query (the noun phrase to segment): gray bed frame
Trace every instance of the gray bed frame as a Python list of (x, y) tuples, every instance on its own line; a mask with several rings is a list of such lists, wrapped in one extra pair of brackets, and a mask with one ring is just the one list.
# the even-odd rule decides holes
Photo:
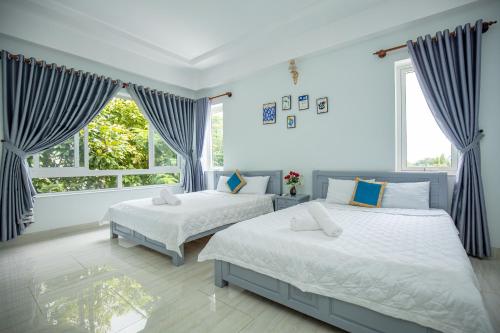
[[(430, 328), (421, 326), (415, 323), (388, 316), (360, 306), (317, 294), (304, 292), (290, 284), (285, 282), (230, 263), (225, 261), (215, 260), (214, 265), (215, 285), (222, 288), (229, 283), (235, 285), (310, 316), (350, 332), (369, 333), (381, 332), (396, 333), (431, 333), (438, 332)], [(399, 182), (415, 182), (430, 181), (430, 208), (439, 208), (447, 210), (448, 206), (448, 189), (446, 173), (417, 173), (367, 172), (313, 171), (313, 199), (325, 198), (328, 186), (328, 178), (353, 179), (357, 176), (370, 179), (374, 178), (378, 181)]]
[[(181, 266), (184, 262), (184, 244), (191, 241), (213, 234), (228, 227), (233, 224), (224, 225), (213, 229), (207, 230), (198, 234), (189, 237), (180, 247), (181, 255), (176, 252), (167, 249), (165, 244), (149, 238), (136, 231), (112, 221), (110, 223), (110, 238), (116, 238), (120, 236), (128, 240), (132, 241), (166, 255), (172, 257), (172, 263), (176, 266)], [(281, 195), (282, 191), (282, 170), (272, 170), (270, 171), (240, 171), (240, 173), (243, 177), (262, 176), (270, 176), (266, 192), (266, 193), (271, 194)], [(235, 171), (216, 171), (213, 176), (215, 187), (217, 184), (220, 176), (226, 176), (231, 175)]]

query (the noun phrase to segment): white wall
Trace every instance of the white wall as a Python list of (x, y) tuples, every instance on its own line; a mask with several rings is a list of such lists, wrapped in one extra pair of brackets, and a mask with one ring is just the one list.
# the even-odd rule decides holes
[(121, 201), (158, 196), (160, 190), (156, 187), (143, 188), (81, 192), (43, 195), (36, 198), (34, 213), (35, 221), (30, 227), (26, 229), (26, 233), (31, 233), (76, 225), (99, 221), (103, 218), (108, 208), (112, 205)]
[[(200, 96), (228, 90), (233, 91), (233, 97), (221, 100), (224, 104), (224, 144), (226, 169), (269, 169), (298, 170), (305, 175), (302, 192), (311, 193), (311, 173), (313, 169), (394, 171), (396, 162), (395, 149), (395, 110), (394, 61), (409, 57), (406, 50), (394, 52), (382, 60), (371, 54), (376, 50), (400, 44), (419, 35), (430, 33), (483, 18), (487, 20), (500, 20), (500, 3), (489, 2), (479, 6), (468, 7), (466, 11), (458, 11), (443, 17), (428, 19), (404, 30), (336, 50), (298, 60), (299, 83), (294, 87), (285, 63), (233, 83), (200, 92)], [(500, 95), (499, 91), (500, 83), (500, 27), (497, 23), (484, 37), (482, 77), (480, 126), (485, 130), (486, 136), (481, 143), (482, 155), (482, 167), (491, 237), (495, 247), (500, 247), (500, 205), (496, 202), (500, 195), (500, 161), (498, 144), (500, 140)], [(262, 103), (276, 101), (278, 106), (277, 124), (273, 125), (262, 125)], [(330, 112), (326, 114), (316, 115), (314, 99), (328, 95)], [(297, 111), (297, 95), (310, 94), (311, 108), (307, 111)], [(293, 96), (293, 111), (280, 111), (281, 97), (288, 94)], [(287, 114), (295, 114), (297, 118), (297, 129), (287, 129), (285, 121)], [(290, 42), (296, 42), (290, 35)]]
[[(159, 189), (151, 188), (129, 190), (129, 189), (78, 193), (43, 196), (37, 196), (34, 209), (35, 221), (25, 232), (29, 233), (47, 230), (98, 221), (102, 218), (108, 207), (112, 204), (120, 201), (157, 195)], [(187, 97), (195, 97), (195, 92), (190, 90), (156, 81), (81, 58), (26, 42), (0, 34), (0, 48), (16, 54), (18, 53), (66, 66), (107, 76), (127, 82), (135, 83)], [(3, 137), (1, 120), (0, 116), (0, 137)], [(3, 106), (0, 102), (0, 111)], [(0, 86), (0, 95), (2, 90)]]

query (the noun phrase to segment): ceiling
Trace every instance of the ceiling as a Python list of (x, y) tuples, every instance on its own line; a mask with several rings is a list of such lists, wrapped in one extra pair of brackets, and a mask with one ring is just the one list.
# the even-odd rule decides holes
[(133, 0), (0, 0), (0, 33), (76, 55), (160, 81), (196, 90), (226, 83), (267, 67), (309, 54), (357, 40), (474, 2), (478, 0), (288, 0), (254, 0), (250, 1), (218, 0), (145, 0), (141, 1)]

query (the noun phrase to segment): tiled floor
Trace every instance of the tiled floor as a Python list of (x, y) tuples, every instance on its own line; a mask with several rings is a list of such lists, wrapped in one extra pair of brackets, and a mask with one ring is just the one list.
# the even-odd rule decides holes
[[(232, 286), (221, 289), (213, 286), (213, 267), (211, 262), (196, 263), (196, 256), (205, 243), (206, 239), (190, 243), (186, 247), (186, 265), (179, 267), (171, 265), (170, 260), (162, 255), (139, 246), (126, 248), (129, 244), (118, 239), (109, 240), (109, 231), (105, 227), (58, 235), (54, 238), (27, 242), (21, 239), (0, 245), (0, 332), (235, 332), (340, 332), (331, 326)], [(496, 329), (500, 332), (500, 260), (473, 260), (485, 301)]]

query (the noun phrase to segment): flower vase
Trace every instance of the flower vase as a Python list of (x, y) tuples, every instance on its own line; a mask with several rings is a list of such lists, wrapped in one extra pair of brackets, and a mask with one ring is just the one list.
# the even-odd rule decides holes
[(297, 192), (296, 189), (295, 185), (294, 187), (293, 185), (290, 189), (290, 194), (291, 196), (295, 196)]

